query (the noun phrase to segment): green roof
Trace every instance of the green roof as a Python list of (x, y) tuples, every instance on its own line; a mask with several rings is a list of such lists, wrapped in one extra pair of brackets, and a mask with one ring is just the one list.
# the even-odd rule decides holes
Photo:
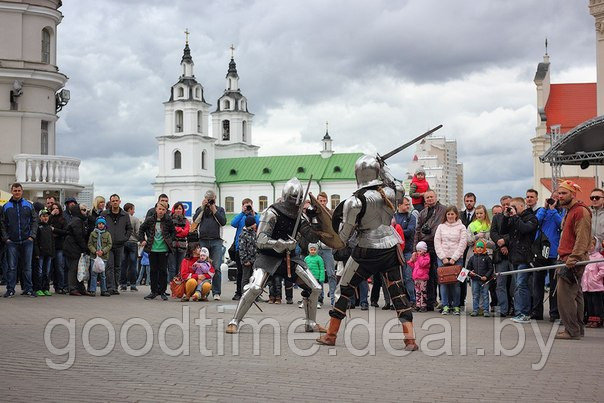
[(321, 181), (332, 180), (355, 180), (354, 171), (354, 164), (363, 153), (344, 153), (342, 154), (334, 154), (328, 158), (322, 158), (319, 154), (311, 155), (273, 156), (238, 158), (219, 159), (215, 161), (217, 183), (256, 182), (273, 182), (286, 181), (295, 176), (302, 180), (309, 179), (312, 173), (313, 180)]

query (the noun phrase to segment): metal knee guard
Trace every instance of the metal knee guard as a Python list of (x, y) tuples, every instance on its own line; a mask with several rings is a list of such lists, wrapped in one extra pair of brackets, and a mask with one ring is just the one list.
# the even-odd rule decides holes
[(306, 329), (309, 330), (313, 328), (316, 324), (316, 316), (318, 300), (321, 292), (321, 287), (318, 282), (309, 270), (297, 265), (295, 271), (295, 272), (299, 280), (303, 282), (310, 292), (308, 297), (304, 296), (302, 301), (305, 313), (306, 323)]
[(233, 318), (228, 324), (233, 324), (238, 326), (241, 321), (253, 303), (260, 294), (265, 286), (269, 276), (261, 267), (254, 270), (246, 289), (241, 298), (235, 311)]
[(348, 285), (352, 277), (358, 268), (359, 264), (351, 258), (349, 258), (346, 263), (339, 283), (334, 294), (336, 302), (342, 295), (340, 287)]

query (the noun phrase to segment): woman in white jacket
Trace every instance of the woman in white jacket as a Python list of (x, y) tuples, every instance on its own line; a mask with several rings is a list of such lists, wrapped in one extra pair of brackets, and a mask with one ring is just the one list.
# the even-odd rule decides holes
[[(468, 237), (466, 228), (459, 218), (459, 212), (455, 206), (450, 206), (446, 208), (445, 221), (437, 227), (434, 240), (435, 249), (438, 260), (438, 267), (446, 265), (463, 265), (463, 254), (467, 244)], [(443, 308), (442, 314), (447, 315), (452, 310), (455, 315), (460, 315), (460, 285), (458, 281), (453, 284), (440, 285), (440, 291)]]

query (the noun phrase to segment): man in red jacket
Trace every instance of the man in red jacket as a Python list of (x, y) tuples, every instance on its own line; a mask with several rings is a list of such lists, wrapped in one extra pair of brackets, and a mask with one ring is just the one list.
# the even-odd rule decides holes
[(557, 282), (556, 286), (558, 309), (565, 329), (556, 335), (556, 339), (577, 340), (584, 334), (583, 316), (584, 312), (584, 302), (581, 287), (581, 278), (585, 267), (576, 267), (576, 262), (588, 260), (588, 251), (591, 239), (591, 211), (580, 201), (576, 200), (576, 192), (580, 191), (580, 187), (568, 179), (560, 183), (558, 190), (559, 205), (568, 210), (562, 223), (562, 232), (558, 252), (559, 257), (567, 266), (556, 270)]

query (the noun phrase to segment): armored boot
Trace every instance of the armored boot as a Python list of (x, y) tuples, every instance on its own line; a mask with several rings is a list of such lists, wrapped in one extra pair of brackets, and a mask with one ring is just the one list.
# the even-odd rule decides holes
[(404, 338), (405, 336), (404, 342), (406, 351), (415, 351), (419, 349), (418, 345), (416, 344), (415, 339), (413, 323), (409, 321), (402, 323)]
[(334, 346), (336, 341), (338, 331), (341, 323), (341, 319), (334, 318), (332, 317), (329, 322), (328, 326), (327, 333), (322, 335), (318, 338), (316, 340), (318, 344), (326, 345), (330, 346)]

